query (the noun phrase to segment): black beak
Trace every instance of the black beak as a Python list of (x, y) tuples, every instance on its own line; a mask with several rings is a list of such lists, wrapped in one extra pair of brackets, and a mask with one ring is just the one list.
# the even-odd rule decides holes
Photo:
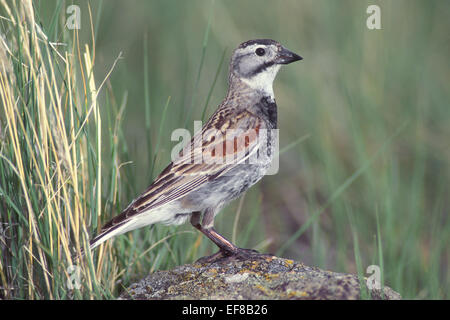
[(298, 55), (283, 47), (282, 46), (281, 52), (280, 50), (275, 60), (275, 63), (280, 64), (289, 64), (293, 62), (298, 61), (303, 59), (302, 57)]

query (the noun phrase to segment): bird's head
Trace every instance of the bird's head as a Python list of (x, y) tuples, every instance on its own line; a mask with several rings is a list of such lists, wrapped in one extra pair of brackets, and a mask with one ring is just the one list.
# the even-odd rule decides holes
[(233, 53), (230, 65), (230, 77), (239, 79), (251, 87), (258, 90), (264, 91), (273, 97), (273, 92), (272, 85), (276, 75), (282, 65), (291, 63), (303, 59), (300, 56), (290, 51), (274, 40), (266, 39), (256, 39), (247, 41), (241, 44)]

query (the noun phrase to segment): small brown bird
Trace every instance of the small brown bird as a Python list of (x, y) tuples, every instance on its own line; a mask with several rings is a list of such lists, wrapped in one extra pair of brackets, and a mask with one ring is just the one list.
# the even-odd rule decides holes
[(273, 90), (273, 82), (277, 73), (282, 65), (303, 59), (300, 56), (286, 49), (278, 42), (268, 39), (258, 39), (242, 43), (233, 53), (230, 64), (228, 82), (229, 86), (227, 95), (216, 111), (203, 127), (181, 151), (178, 158), (169, 164), (150, 186), (121, 213), (106, 224), (97, 236), (90, 241), (90, 248), (93, 249), (108, 239), (132, 230), (157, 223), (169, 224), (180, 224), (190, 218), (191, 224), (217, 245), (220, 251), (213, 257), (249, 254), (249, 250), (239, 248), (218, 233), (213, 226), (214, 218), (223, 206), (239, 196), (263, 177), (269, 167), (276, 152), (274, 144), (277, 133), (277, 110)]

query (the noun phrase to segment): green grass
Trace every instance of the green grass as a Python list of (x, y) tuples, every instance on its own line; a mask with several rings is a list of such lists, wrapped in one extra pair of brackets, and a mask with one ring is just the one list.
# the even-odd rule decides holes
[[(362, 280), (369, 265), (380, 265), (383, 283), (409, 299), (448, 299), (450, 284), (449, 263), (450, 223), (449, 219), (450, 137), (450, 73), (449, 2), (441, 1), (398, 0), (380, 2), (382, 30), (370, 31), (365, 27), (366, 9), (372, 1), (343, 0), (285, 1), (282, 7), (275, 1), (201, 0), (187, 1), (129, 1), (73, 2), (81, 6), (81, 29), (78, 34), (64, 27), (68, 2), (33, 1), (33, 10), (28, 10), (17, 1), (0, 2), (0, 31), (4, 41), (0, 45), (0, 230), (0, 298), (29, 299), (113, 298), (129, 284), (155, 270), (168, 269), (214, 252), (214, 246), (189, 225), (177, 227), (154, 226), (126, 234), (92, 252), (92, 257), (79, 262), (82, 278), (80, 290), (68, 290), (66, 283), (72, 254), (81, 249), (102, 224), (125, 208), (169, 162), (171, 149), (170, 133), (177, 128), (192, 128), (192, 120), (207, 119), (224, 97), (227, 84), (227, 63), (235, 45), (252, 38), (274, 38), (305, 58), (301, 62), (284, 67), (273, 85), (279, 108), (280, 144), (280, 170), (247, 192), (244, 199), (233, 202), (216, 218), (216, 229), (241, 246), (271, 252), (330, 270), (358, 274)], [(43, 32), (30, 22), (33, 16)]]

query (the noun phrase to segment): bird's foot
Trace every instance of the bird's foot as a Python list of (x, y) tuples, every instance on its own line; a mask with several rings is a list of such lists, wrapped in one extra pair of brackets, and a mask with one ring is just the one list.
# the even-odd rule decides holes
[(200, 258), (195, 262), (200, 263), (207, 263), (222, 262), (236, 260), (247, 260), (257, 258), (271, 257), (274, 255), (268, 254), (262, 254), (257, 251), (252, 249), (237, 248), (234, 250), (225, 250), (221, 249), (216, 253), (212, 255)]

